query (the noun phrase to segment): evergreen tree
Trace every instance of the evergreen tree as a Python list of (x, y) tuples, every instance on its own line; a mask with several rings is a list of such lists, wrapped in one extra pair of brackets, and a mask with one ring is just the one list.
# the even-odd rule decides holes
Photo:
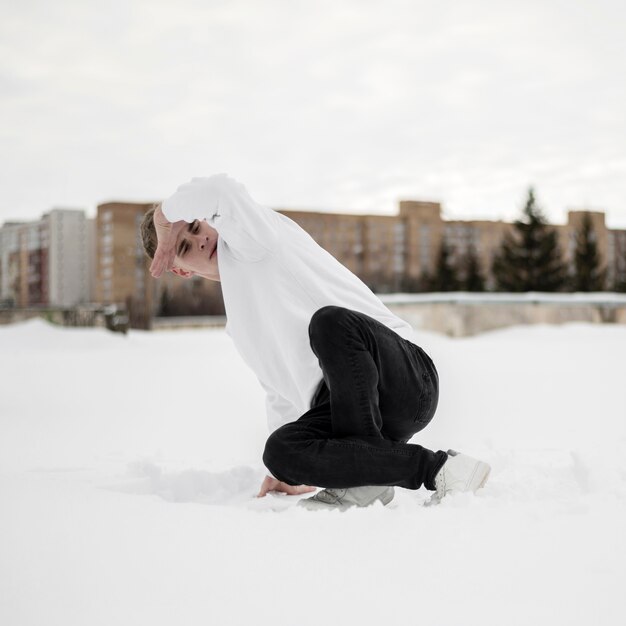
[(422, 291), (422, 281), (421, 277), (414, 277), (406, 275), (401, 277), (400, 284), (400, 291), (409, 293), (413, 293), (417, 292)]
[(622, 293), (626, 293), (626, 252), (617, 250), (615, 253), (617, 257), (614, 262), (614, 272), (611, 286), (613, 291)]
[(536, 291), (557, 291), (565, 288), (567, 271), (561, 255), (556, 232), (549, 227), (546, 219), (536, 204), (533, 189), (530, 187), (522, 218), (514, 223), (514, 231), (505, 235), (499, 251), (495, 256), (492, 268), (498, 290), (515, 292)]
[(626, 293), (626, 273), (622, 273), (621, 275), (616, 275), (613, 286), (613, 291), (622, 293)]
[(448, 291), (456, 291), (460, 289), (460, 282), (457, 271), (451, 259), (452, 252), (444, 237), (440, 246), (434, 275), (431, 281), (430, 290), (443, 292)]
[(475, 249), (473, 245), (470, 245), (466, 254), (462, 261), (463, 280), (462, 285), (463, 289), (470, 292), (481, 292), (485, 291), (485, 279), (482, 273), (478, 257)]
[(161, 293), (160, 304), (158, 315), (163, 317), (172, 315), (171, 306), (171, 298), (169, 294), (168, 290), (165, 285)]
[(433, 277), (429, 270), (423, 270), (420, 275), (418, 281), (417, 292), (428, 292), (432, 291)]
[(601, 291), (605, 288), (606, 278), (606, 270), (600, 267), (600, 260), (597, 245), (597, 237), (592, 225), (591, 219), (588, 213), (585, 213), (582, 223), (576, 234), (576, 246), (574, 258), (575, 272), (573, 283), (574, 290), (584, 292), (597, 291)]

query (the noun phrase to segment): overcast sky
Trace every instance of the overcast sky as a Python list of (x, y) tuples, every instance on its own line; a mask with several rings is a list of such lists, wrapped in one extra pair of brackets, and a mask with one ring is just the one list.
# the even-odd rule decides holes
[(247, 185), (254, 198), (271, 207), (394, 213), (399, 199), (440, 200), (448, 218), (512, 219), (516, 217), (531, 183), (549, 219), (563, 223), (569, 208), (605, 209), (609, 226), (626, 228), (626, 5), (621, 1), (544, 1), (288, 0), (114, 0), (100, 1), (0, 0), (0, 220), (35, 218), (52, 207), (83, 207), (93, 216), (96, 204), (111, 200), (147, 201), (165, 198), (188, 178), (226, 171)]

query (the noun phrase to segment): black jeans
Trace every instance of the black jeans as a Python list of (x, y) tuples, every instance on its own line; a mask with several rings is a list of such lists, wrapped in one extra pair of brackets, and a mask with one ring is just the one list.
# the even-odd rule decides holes
[(434, 478), (448, 457), (444, 451), (434, 452), (418, 445), (405, 443), (417, 432), (423, 429), (432, 419), (438, 403), (438, 374), (432, 361), (422, 349), (368, 315), (338, 306), (325, 306), (314, 313), (309, 324), (310, 345), (318, 359), (324, 376), (313, 398), (310, 409), (296, 421), (280, 427), (268, 438), (263, 457), (266, 467), (280, 480), (289, 484), (306, 484), (321, 487), (344, 488), (368, 485), (391, 485), (417, 490), (424, 484), (427, 489), (434, 489)]

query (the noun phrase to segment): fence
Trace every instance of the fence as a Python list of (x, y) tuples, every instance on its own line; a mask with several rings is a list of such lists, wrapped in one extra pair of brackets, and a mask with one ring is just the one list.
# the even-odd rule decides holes
[[(457, 293), (421, 294), (395, 294), (379, 295), (380, 299), (397, 315), (408, 322), (416, 329), (438, 332), (450, 336), (461, 337), (515, 325), (539, 324), (559, 324), (571, 322), (626, 324), (626, 294), (605, 293), (575, 294), (558, 294), (536, 293), (511, 294), (491, 293), (473, 294), (461, 292)], [(128, 331), (128, 317), (125, 310), (112, 307), (80, 307), (72, 309), (0, 309), (0, 324), (7, 324), (35, 317), (42, 317), (53, 323), (65, 326), (100, 326), (124, 332)], [(225, 327), (226, 316), (156, 317), (148, 327), (157, 330), (190, 328)]]

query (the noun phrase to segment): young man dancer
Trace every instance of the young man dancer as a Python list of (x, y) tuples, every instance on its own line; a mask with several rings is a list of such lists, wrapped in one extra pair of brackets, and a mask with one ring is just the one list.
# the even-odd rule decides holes
[(258, 495), (263, 496), (271, 489), (297, 495), (314, 489), (311, 484), (325, 489), (299, 503), (308, 508), (343, 509), (350, 506), (366, 506), (377, 501), (387, 504), (393, 497), (395, 486), (418, 490), (422, 485), (435, 492), (429, 502), (437, 502), (446, 494), (458, 491), (475, 491), (486, 482), (490, 469), (487, 464), (450, 450), (435, 452), (407, 441), (430, 422), (437, 407), (439, 388), (437, 370), (428, 355), (410, 340), (412, 327), (389, 310), (364, 283), (315, 242), (305, 231), (284, 215), (256, 203), (241, 184), (224, 174), (194, 179), (146, 215), (141, 230), (147, 254), (153, 259), (150, 270), (154, 278), (169, 270), (184, 278), (196, 275), (221, 282), (227, 318), (226, 330), (245, 362), (253, 369), (266, 393), (266, 410), (271, 433), (262, 458), (269, 472)]

